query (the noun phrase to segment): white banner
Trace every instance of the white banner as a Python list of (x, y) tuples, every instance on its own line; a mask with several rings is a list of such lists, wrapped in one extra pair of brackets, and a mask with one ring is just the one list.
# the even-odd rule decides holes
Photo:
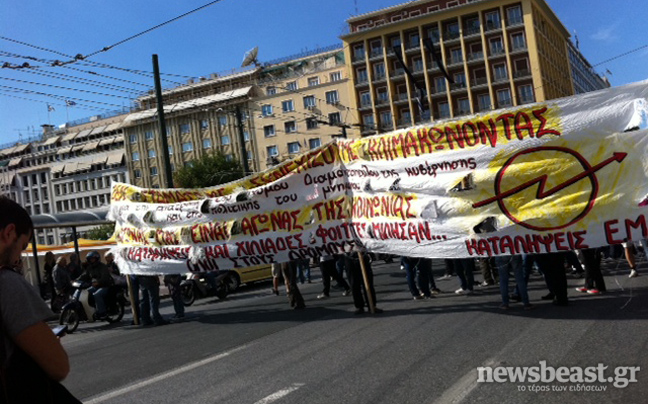
[(355, 249), (400, 255), (436, 258), (456, 258), (564, 251), (613, 244), (648, 237), (645, 208), (648, 203), (648, 132), (647, 117), (648, 81), (562, 99), (431, 123), (363, 139), (337, 140), (270, 169), (235, 182), (206, 189), (143, 189), (126, 184), (113, 184), (110, 216), (117, 222), (116, 230), (118, 263), (125, 273), (158, 274), (244, 267), (345, 252)]

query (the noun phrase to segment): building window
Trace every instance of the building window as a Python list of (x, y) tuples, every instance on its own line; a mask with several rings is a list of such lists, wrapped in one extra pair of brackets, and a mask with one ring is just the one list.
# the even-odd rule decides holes
[(453, 48), (451, 51), (451, 57), (450, 64), (462, 63), (463, 61), (462, 51), (461, 48)]
[(520, 99), (520, 103), (531, 103), (535, 101), (534, 98), (533, 88), (532, 85), (522, 85), (524, 86), (520, 86), (518, 90)]
[(204, 119), (200, 121), (200, 124), (201, 130), (205, 130), (209, 128), (209, 120), (205, 119)]
[(141, 178), (141, 170), (137, 169), (135, 169), (134, 172), (134, 177), (137, 179)]
[(384, 129), (391, 129), (393, 126), (392, 116), (390, 111), (384, 111), (380, 113), (380, 119), (381, 127)]
[(293, 133), (297, 131), (296, 128), (296, 122), (294, 121), (288, 121), (284, 123), (284, 127), (285, 133)]
[(285, 112), (289, 112), (294, 111), (294, 104), (292, 99), (290, 100), (288, 100), (282, 101), (282, 111)]
[(363, 126), (364, 124), (363, 130), (366, 130), (373, 129), (375, 123), (374, 118), (375, 117), (371, 114), (367, 114), (369, 115), (363, 115), (362, 120), (363, 118)]
[(266, 104), (262, 105), (262, 114), (264, 117), (271, 116), (273, 113), (273, 106), (269, 104)]
[(303, 97), (303, 100), (304, 108), (308, 109), (312, 109), (315, 108), (316, 104), (316, 102), (315, 97), (311, 95), (312, 96), (307, 96)]
[(342, 79), (341, 72), (339, 71), (335, 72), (330, 73), (330, 81), (333, 82), (339, 81)]
[(319, 77), (315, 76), (317, 77), (314, 77), (308, 78), (308, 86), (315, 86), (319, 85)]
[(180, 133), (182, 134), (186, 134), (190, 133), (190, 125), (187, 123), (185, 123), (180, 125)]
[(328, 114), (329, 124), (334, 125), (340, 124), (341, 120), (339, 111), (334, 113), (332, 113)]
[(152, 176), (156, 176), (158, 175), (158, 171), (157, 167), (151, 167), (150, 170), (150, 175)]
[(230, 145), (231, 141), (229, 136), (221, 136), (221, 145), (224, 146)]
[(521, 33), (516, 33), (511, 35), (512, 49), (513, 50), (519, 50), (526, 49), (526, 45), (524, 33), (519, 32)]
[(489, 94), (481, 94), (477, 96), (478, 102), (478, 106), (480, 111), (489, 110), (491, 107), (490, 98)]
[(211, 139), (207, 138), (202, 140), (203, 147), (204, 149), (208, 149), (212, 148), (212, 143)]
[(420, 72), (424, 70), (423, 63), (423, 61), (421, 57), (416, 57), (412, 59), (413, 72)]
[(382, 87), (375, 90), (377, 91), (377, 95), (376, 99), (377, 99), (376, 103), (378, 104), (387, 103), (389, 100), (387, 89), (387, 87)]
[(264, 126), (264, 137), (271, 137), (275, 136), (275, 129), (274, 125), (266, 125), (268, 126)]
[(491, 55), (498, 55), (504, 53), (504, 49), (502, 39), (501, 37), (497, 37), (495, 38), (491, 38), (489, 39), (489, 43)]
[(446, 79), (443, 77), (436, 77), (434, 80), (436, 93), (437, 92), (442, 92), (446, 91)]
[(137, 142), (137, 135), (135, 134), (130, 134), (129, 139), (130, 143), (132, 144)]
[(329, 104), (333, 104), (334, 105), (339, 103), (339, 98), (338, 91), (336, 90), (332, 91), (329, 91), (325, 93), (326, 98), (326, 102)]
[(168, 153), (169, 155), (173, 155), (173, 146), (168, 146)]
[(288, 152), (291, 154), (296, 154), (300, 152), (300, 143), (298, 142), (292, 142), (288, 143)]
[(500, 16), (498, 11), (494, 11), (490, 12), (487, 12), (485, 15), (486, 29), (488, 30), (501, 28)]
[(360, 60), (364, 59), (365, 54), (364, 45), (360, 44), (353, 47), (353, 59), (356, 60)]
[(248, 160), (253, 160), (253, 156), (254, 158), (252, 151), (248, 150), (247, 149), (246, 154)]
[(154, 158), (156, 157), (156, 153), (155, 150), (151, 149), (149, 150), (148, 151), (148, 157), (150, 158)]
[[(154, 135), (153, 131), (146, 131), (145, 134), (145, 140), (149, 141), (154, 139)], [(133, 143), (132, 141), (131, 143)]]
[(316, 119), (317, 118), (307, 118), (306, 121), (307, 129), (314, 129), (318, 128), (318, 123)]
[(511, 106), (512, 104), (511, 99), (511, 95), (509, 89), (503, 89), (497, 91), (497, 95), (498, 105), (501, 107)]
[(462, 115), (471, 113), (470, 112), (470, 103), (468, 99), (469, 98), (460, 98), (462, 99), (458, 99), (458, 113)]
[(439, 104), (439, 117), (442, 118), (446, 118), (450, 117), (450, 111), (449, 104), (446, 102), (442, 102), (440, 103)]
[(521, 24), (522, 22), (522, 12), (520, 6), (513, 6), (515, 7), (510, 7), (506, 9), (507, 17), (507, 21), (508, 25), (512, 25)]
[(271, 145), (273, 146), (267, 146), (267, 149), (266, 147), (268, 157), (278, 156), (279, 155), (277, 146), (275, 145)]
[(267, 88), (266, 86), (266, 95), (275, 95), (276, 93), (276, 87), (272, 86), (268, 86)]
[(294, 81), (286, 83), (286, 90), (289, 91), (295, 91), (298, 89), (298, 85), (296, 81)]
[(138, 152), (133, 152), (132, 155), (132, 161), (139, 161), (140, 159), (140, 153)]
[(321, 145), (321, 140), (318, 138), (312, 138), (314, 139), (309, 139), (309, 147), (310, 149), (314, 149), (320, 147)]
[(454, 74), (455, 87), (462, 88), (466, 86), (466, 78), (465, 73), (461, 72), (462, 73), (458, 73)]
[(366, 68), (358, 68), (360, 69), (356, 69), (356, 81), (359, 83), (364, 83), (368, 81), (367, 71)]
[(225, 115), (220, 115), (219, 118), (219, 125), (222, 126), (226, 126), (228, 123), (228, 117)]
[(493, 68), (494, 77), (494, 81), (500, 81), (507, 80), (507, 73), (506, 66), (503, 62), (502, 64), (494, 65)]
[(244, 131), (244, 140), (245, 142), (249, 142), (250, 140), (250, 136), (248, 131)]
[(380, 62), (382, 63), (377, 63), (373, 65), (373, 74), (374, 72), (373, 80), (380, 80), (384, 78), (385, 76), (385, 68), (384, 63)]
[(371, 106), (371, 95), (369, 91), (364, 91), (360, 93), (360, 101), (361, 107), (366, 107)]
[(189, 152), (193, 151), (193, 143), (191, 142), (187, 142), (182, 144), (182, 151), (185, 152)]

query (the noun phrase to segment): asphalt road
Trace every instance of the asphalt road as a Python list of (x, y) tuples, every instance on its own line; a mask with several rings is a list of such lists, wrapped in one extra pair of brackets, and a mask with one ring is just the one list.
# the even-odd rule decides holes
[[(537, 309), (525, 312), (519, 303), (506, 312), (499, 309), (499, 290), (495, 287), (485, 288), (471, 296), (458, 296), (451, 292), (459, 286), (456, 278), (436, 283), (445, 292), (431, 300), (413, 301), (407, 289), (403, 273), (395, 263), (374, 266), (379, 305), (384, 314), (354, 316), (351, 298), (335, 290), (329, 300), (316, 300), (322, 286), (318, 279), (301, 286), (308, 307), (304, 311), (290, 310), (286, 297), (269, 294), (269, 283), (246, 287), (225, 301), (202, 299), (189, 309), (185, 321), (161, 327), (132, 327), (128, 316), (120, 325), (82, 324), (77, 332), (62, 339), (71, 359), (72, 372), (64, 384), (86, 403), (234, 403), (239, 404), (300, 403), (548, 403), (646, 403), (648, 373), (648, 265), (642, 260), (643, 276), (629, 280), (627, 265), (623, 260), (604, 262), (608, 293), (596, 297), (573, 291), (583, 280), (570, 278), (570, 307), (558, 307), (539, 299), (546, 293), (542, 279), (534, 275), (530, 282), (530, 296)], [(478, 367), (538, 367), (541, 361), (554, 368), (607, 366), (604, 378), (615, 376), (614, 369), (620, 366), (641, 367), (636, 373), (637, 381), (619, 389), (609, 382), (580, 383), (504, 382), (478, 382)], [(163, 303), (162, 315), (173, 314), (168, 300)], [(605, 391), (570, 391), (585, 387)], [(565, 387), (566, 391), (533, 391)]]

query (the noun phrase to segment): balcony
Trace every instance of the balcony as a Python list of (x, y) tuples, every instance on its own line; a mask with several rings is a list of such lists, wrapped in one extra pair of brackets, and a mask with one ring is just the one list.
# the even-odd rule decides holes
[(535, 102), (533, 96), (523, 96), (525, 97), (520, 97), (519, 100), (520, 104), (526, 104)]
[(368, 80), (367, 76), (361, 76), (363, 77), (358, 77), (356, 81), (356, 86), (360, 86), (368, 84)]
[(415, 74), (424, 72), (424, 69), (422, 63), (420, 64), (415, 64), (412, 68), (412, 72)]
[(487, 21), (485, 27), (485, 31), (492, 31), (499, 30), (502, 28), (501, 23), (500, 21)]
[(456, 91), (465, 90), (466, 88), (466, 83), (462, 82), (458, 82), (460, 83), (455, 83), (450, 85), (451, 91)]
[(469, 109), (457, 109), (456, 111), (455, 109), (454, 115), (455, 117), (464, 115), (468, 115), (472, 113), (471, 112)]
[(469, 37), (475, 35), (479, 35), (480, 33), (480, 28), (478, 25), (477, 27), (473, 27), (467, 28), (464, 29), (463, 32), (464, 37)]
[(502, 82), (506, 82), (509, 80), (508, 75), (504, 74), (500, 75), (495, 75), (493, 78), (493, 84), (502, 83)]
[(395, 96), (394, 101), (395, 105), (397, 103), (399, 104), (405, 102), (409, 100), (408, 94), (406, 93), (397, 93)]
[(460, 32), (456, 31), (445, 31), (444, 34), (443, 38), (445, 42), (453, 41), (459, 39), (460, 35)]
[(408, 43), (406, 46), (406, 52), (412, 51), (415, 50), (420, 49), (420, 42), (417, 40), (416, 42)]
[(376, 99), (376, 107), (380, 106), (384, 104), (388, 104), (389, 102), (389, 98), (386, 94), (382, 95), (381, 93)]
[(495, 57), (504, 56), (505, 54), (505, 50), (502, 48), (493, 48), (495, 49), (491, 49), (490, 56), (491, 57)]
[(366, 61), (365, 60), (365, 55), (363, 54), (359, 55), (354, 55), (352, 59), (352, 63), (354, 64), (362, 62)]
[(371, 101), (362, 101), (359, 108), (362, 109), (368, 109), (372, 108), (372, 104)]
[(467, 55), (467, 59), (469, 63), (472, 62), (482, 60), (484, 59), (484, 53), (482, 52), (472, 52), (474, 53), (470, 53)]
[(401, 76), (405, 74), (404, 69), (400, 68), (393, 70), (390, 75), (390, 77), (394, 78), (395, 77)]
[(384, 56), (383, 55), (382, 49), (372, 49), (369, 56), (370, 58), (371, 59), (372, 59)]
[(507, 21), (507, 27), (510, 27), (519, 25), (523, 25), (523, 18), (522, 16), (518, 16), (513, 18), (512, 18)]
[(442, 87), (438, 87), (432, 88), (432, 94), (433, 96), (438, 95), (445, 94), (446, 92), (446, 87), (444, 86)]
[(380, 72), (375, 74), (374, 73), (373, 81), (375, 82), (384, 80), (386, 76), (384, 72)]
[(461, 64), (463, 63), (463, 58), (461, 57), (450, 57), (448, 61), (448, 67)]
[(388, 122), (384, 122), (380, 124), (380, 127), (382, 131), (389, 131), (393, 130), (393, 122), (389, 121)]
[(397, 121), (397, 126), (400, 128), (411, 126), (412, 122), (411, 118), (402, 118)]
[(527, 48), (526, 43), (522, 43), (518, 44), (513, 44), (512, 48), (511, 49), (511, 53), (516, 52), (523, 52), (527, 51)]
[(527, 69), (523, 69), (525, 70), (519, 70), (515, 72), (514, 73), (514, 77), (515, 79), (527, 77), (531, 76), (531, 71)]
[(476, 87), (486, 85), (488, 84), (488, 81), (486, 77), (481, 77), (477, 78), (473, 78), (471, 82), (471, 86), (473, 87)]

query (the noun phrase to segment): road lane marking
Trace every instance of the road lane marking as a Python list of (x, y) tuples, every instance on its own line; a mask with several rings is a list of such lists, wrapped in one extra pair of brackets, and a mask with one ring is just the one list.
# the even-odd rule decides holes
[[(432, 403), (436, 404), (447, 404), (449, 403), (454, 404), (462, 402), (478, 385), (476, 370), (473, 369), (467, 373), (449, 388), (443, 392), (443, 394)], [(491, 367), (497, 363), (492, 357), (480, 366), (487, 367)]]
[(301, 383), (294, 383), (292, 386), (285, 388), (274, 393), (258, 401), (253, 404), (269, 404), (280, 399), (293, 392), (297, 390), (305, 384)]
[(181, 374), (222, 359), (246, 348), (249, 345), (243, 345), (241, 346), (226, 352), (214, 355), (196, 362), (192, 363), (158, 375), (151, 378), (142, 380), (130, 385), (96, 396), (88, 401), (84, 401), (84, 404), (96, 404), (141, 389), (141, 388)]

